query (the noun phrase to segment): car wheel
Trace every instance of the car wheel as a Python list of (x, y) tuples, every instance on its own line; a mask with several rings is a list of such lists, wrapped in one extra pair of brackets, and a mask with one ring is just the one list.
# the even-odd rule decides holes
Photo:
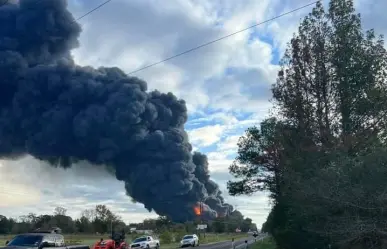
[(150, 249), (149, 243), (146, 247), (148, 249)]
[(159, 249), (159, 244), (156, 244), (156, 249)]

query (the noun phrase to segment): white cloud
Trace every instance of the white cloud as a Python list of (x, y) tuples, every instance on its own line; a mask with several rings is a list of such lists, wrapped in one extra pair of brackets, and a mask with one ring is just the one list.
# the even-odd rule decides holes
[(211, 152), (207, 154), (209, 162), (209, 169), (211, 173), (218, 172), (227, 172), (228, 170), (228, 168), (231, 164), (233, 160), (226, 157), (228, 156), (226, 155), (221, 152)]
[(97, 167), (84, 162), (74, 165), (71, 169), (54, 168), (43, 162), (29, 156), (15, 161), (1, 160), (0, 175), (0, 181), (3, 185), (0, 189), (0, 198), (1, 202), (0, 209), (1, 214), (14, 217), (26, 214), (32, 212), (39, 214), (53, 213), (55, 207), (60, 206), (64, 207), (68, 209), (68, 214), (74, 217), (79, 217), (80, 213), (85, 209), (94, 207), (98, 204), (105, 204), (113, 211), (123, 217), (126, 222), (137, 222), (149, 217), (156, 217), (155, 213), (150, 213), (144, 209), (142, 204), (135, 204), (131, 203), (130, 198), (124, 193), (124, 184), (116, 180), (114, 176), (109, 173), (102, 167)]
[(222, 138), (220, 137), (223, 132), (225, 128), (225, 126), (217, 124), (217, 125), (210, 126), (206, 126), (202, 127), (189, 131), (189, 134), (191, 143), (199, 147), (206, 147), (211, 145), (217, 142)]
[(203, 117), (194, 119), (194, 120), (189, 121), (190, 126), (191, 125), (196, 125), (194, 126), (200, 125), (200, 127), (203, 123), (212, 122), (220, 122), (226, 124), (234, 124), (238, 122), (238, 120), (232, 113), (222, 112), (217, 112), (211, 115), (208, 115), (202, 114), (206, 116)]
[[(259, 3), (255, 1), (246, 1), (242, 3), (218, 3), (210, 1), (186, 1), (174, 0), (167, 3), (159, 1), (120, 1), (109, 2), (105, 7), (82, 20), (84, 30), (81, 39), (81, 47), (73, 52), (77, 61), (82, 64), (118, 66), (129, 72), (158, 61), (233, 32), (238, 28), (265, 19), (266, 9), (270, 1), (266, 0)], [(261, 84), (268, 83), (266, 78), (273, 73), (270, 65), (271, 49), (270, 45), (258, 40), (248, 41), (252, 30), (232, 36), (217, 43), (134, 74), (148, 81), (150, 89), (159, 89), (163, 91), (172, 91), (187, 101), (189, 109), (192, 113), (199, 108), (209, 107), (218, 102), (216, 95), (226, 96), (224, 90), (235, 92), (232, 102), (240, 107), (247, 102), (235, 98), (245, 99), (239, 88), (231, 83), (221, 81), (227, 67), (245, 67), (248, 63), (251, 71), (257, 71), (256, 80)], [(71, 5), (72, 10), (79, 15), (94, 4), (83, 1), (83, 5)], [(233, 105), (223, 105), (213, 107), (231, 109)], [(207, 92), (212, 89), (209, 85), (216, 87), (217, 91)], [(234, 76), (233, 81), (238, 81)], [(263, 99), (268, 99), (266, 94)]]
[(218, 150), (223, 151), (231, 151), (235, 152), (235, 151), (237, 148), (237, 144), (240, 137), (240, 135), (234, 135), (226, 138), (223, 142), (218, 144), (217, 146)]

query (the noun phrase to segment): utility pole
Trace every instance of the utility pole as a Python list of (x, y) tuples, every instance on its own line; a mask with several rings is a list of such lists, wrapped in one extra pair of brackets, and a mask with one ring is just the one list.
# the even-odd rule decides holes
[(110, 220), (110, 224), (111, 236), (113, 240), (113, 235), (114, 237), (113, 232), (113, 219)]
[[(207, 229), (202, 226), (203, 228), (203, 233), (204, 239), (206, 237), (206, 233), (205, 229)], [(203, 203), (205, 200), (204, 198), (203, 201), (201, 203), (201, 214), (202, 216), (203, 208)], [(203, 226), (203, 221), (201, 217), (201, 223)]]
[(202, 200), (199, 204), (200, 215), (200, 219), (199, 232), (199, 237), (200, 237), (202, 226), (201, 227), (202, 223), (202, 214), (203, 210), (202, 205)]
[(203, 208), (202, 203), (201, 201), (199, 206), (200, 212), (200, 224), (202, 224), (202, 216)]

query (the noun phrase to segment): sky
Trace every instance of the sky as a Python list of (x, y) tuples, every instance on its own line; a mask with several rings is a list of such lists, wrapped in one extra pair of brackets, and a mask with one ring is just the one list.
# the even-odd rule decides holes
[[(275, 82), (278, 69), (278, 62), (301, 20), (313, 7), (308, 7), (297, 12), (266, 23), (182, 56), (132, 74), (147, 81), (149, 90), (157, 89), (163, 92), (172, 92), (186, 101), (189, 112), (189, 119), (186, 126), (193, 149), (208, 154), (211, 176), (219, 185), (227, 201), (260, 226), (265, 221), (270, 209), (270, 202), (265, 193), (257, 193), (252, 196), (231, 197), (227, 194), (226, 183), (233, 178), (228, 172), (228, 167), (235, 157), (238, 139), (249, 126), (258, 125), (260, 121), (269, 116), (272, 105), (270, 87)], [(207, 42), (240, 30), (312, 2), (304, 0), (245, 0), (241, 1), (219, 0), (114, 0), (79, 21), (83, 28), (79, 48), (72, 52), (76, 62), (81, 65), (102, 66), (118, 66), (128, 73)], [(79, 217), (81, 211), (103, 203), (123, 218), (126, 223), (138, 222), (144, 219), (157, 217), (155, 213), (150, 213), (139, 203), (134, 204), (124, 191), (124, 185), (103, 169), (91, 171), (87, 162), (81, 162), (67, 170), (53, 168), (42, 162), (28, 156), (14, 161), (0, 160), (0, 214), (15, 217), (32, 212), (37, 214), (52, 213), (56, 206), (66, 207), (70, 216)], [(364, 28), (374, 28), (380, 34), (387, 34), (387, 17), (384, 12), (387, 7), (386, 0), (355, 0), (356, 8), (361, 11)], [(69, 8), (75, 17), (81, 16), (100, 4), (104, 0), (69, 0)]]

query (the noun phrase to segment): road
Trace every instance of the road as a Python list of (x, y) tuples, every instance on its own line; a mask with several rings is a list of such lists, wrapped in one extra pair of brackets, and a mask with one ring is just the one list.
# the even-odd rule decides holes
[[(199, 247), (195, 247), (201, 249), (231, 249), (231, 241), (226, 241), (222, 242), (219, 242), (207, 244), (200, 245)], [(248, 243), (249, 245), (255, 242), (255, 238), (251, 236), (250, 236), (243, 239), (239, 239), (235, 241), (234, 246), (235, 244), (235, 249), (242, 249), (244, 248), (245, 240), (248, 240)], [(261, 235), (256, 238), (257, 241), (261, 239), (265, 238), (265, 235)]]

